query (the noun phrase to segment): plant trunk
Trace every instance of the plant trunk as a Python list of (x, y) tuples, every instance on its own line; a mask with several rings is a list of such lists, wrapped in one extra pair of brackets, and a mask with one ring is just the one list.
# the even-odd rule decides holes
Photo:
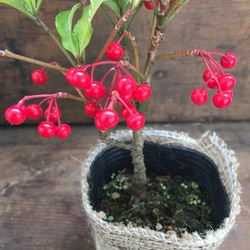
[(143, 149), (144, 141), (142, 135), (142, 130), (136, 130), (138, 131), (133, 131), (133, 139), (132, 143), (135, 147), (131, 148), (132, 161), (134, 168), (134, 175), (133, 177), (131, 190), (132, 192), (132, 196), (131, 198), (132, 204), (139, 200), (142, 200), (146, 198), (146, 169), (144, 161)]

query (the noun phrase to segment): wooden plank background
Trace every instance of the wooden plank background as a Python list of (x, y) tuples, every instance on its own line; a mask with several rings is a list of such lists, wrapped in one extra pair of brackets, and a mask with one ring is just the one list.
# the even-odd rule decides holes
[[(249, 44), (250, 26), (250, 2), (246, 0), (233, 1), (229, 0), (198, 0), (192, 0), (181, 13), (171, 22), (166, 31), (160, 53), (184, 51), (191, 49), (203, 49), (209, 51), (232, 52), (236, 54), (238, 60), (236, 68), (226, 71), (235, 75), (237, 82), (235, 89), (233, 102), (229, 108), (221, 110), (213, 106), (211, 101), (213, 90), (209, 91), (209, 102), (203, 106), (196, 106), (190, 100), (191, 90), (203, 86), (202, 73), (206, 69), (200, 58), (192, 57), (174, 58), (156, 62), (153, 78), (152, 98), (148, 112), (146, 116), (147, 121), (153, 122), (208, 121), (233, 120), (245, 120), (250, 119), (249, 104), (250, 87), (249, 82), (250, 77), (249, 60), (250, 48)], [(16, 53), (49, 62), (56, 60), (64, 67), (71, 67), (60, 51), (43, 30), (37, 26), (24, 15), (16, 10), (0, 3), (0, 49), (7, 49)], [(75, 92), (60, 73), (48, 69), (48, 82), (40, 87), (32, 83), (30, 76), (36, 66), (6, 58), (0, 58), (0, 124), (7, 124), (4, 117), (5, 108), (14, 104), (25, 95), (62, 91)], [(87, 62), (92, 64), (112, 29), (109, 24), (103, 25), (105, 18), (102, 13), (97, 12), (93, 25), (95, 31), (87, 52)], [(136, 21), (138, 25), (132, 29), (132, 33), (136, 35), (141, 57), (141, 69), (145, 58), (145, 48), (147, 44), (148, 29), (152, 16), (151, 12), (143, 8)], [(59, 105), (62, 111), (62, 122), (81, 123), (86, 123), (94, 121), (83, 113), (83, 104), (69, 100), (60, 100)], [(40, 13), (42, 18), (51, 28), (55, 33), (54, 18), (60, 11), (66, 10), (79, 1), (56, 0), (43, 2)], [(33, 121), (27, 121), (27, 125)]]
[[(85, 124), (72, 126), (72, 135), (62, 141), (55, 137), (49, 139), (40, 137), (35, 126), (4, 127), (0, 131), (0, 237), (0, 250), (94, 250), (93, 240), (91, 236), (91, 231), (81, 206), (80, 167), (81, 163), (87, 157), (87, 153), (96, 143), (98, 135), (94, 126)], [(238, 169), (238, 179), (242, 186), (241, 203), (241, 214), (237, 217), (235, 226), (223, 243), (219, 250), (248, 250), (250, 245), (250, 218), (249, 214), (250, 200), (250, 156), (249, 152), (250, 138), (250, 122), (218, 122), (216, 123), (196, 123), (150, 124), (154, 129), (183, 131), (188, 132), (191, 137), (198, 139), (207, 130), (216, 131), (218, 136), (222, 138), (235, 153), (241, 165)], [(118, 129), (124, 129), (126, 126), (118, 126)]]

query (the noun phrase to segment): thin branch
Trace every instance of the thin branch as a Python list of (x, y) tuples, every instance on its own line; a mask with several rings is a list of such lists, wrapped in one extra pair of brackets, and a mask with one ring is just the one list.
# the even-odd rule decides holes
[(154, 14), (152, 23), (150, 33), (149, 39), (148, 50), (150, 49), (152, 42), (152, 41), (154, 34), (156, 23), (156, 19), (157, 21), (156, 16), (155, 14)]
[(45, 67), (59, 71), (63, 72), (67, 72), (68, 69), (60, 67), (61, 66), (54, 65), (41, 61), (27, 57), (16, 54), (6, 50), (5, 51), (1, 50), (0, 51), (0, 56), (11, 58), (23, 61), (34, 64), (39, 65), (43, 67)]
[(37, 14), (36, 19), (37, 21), (40, 25), (50, 36), (55, 42), (66, 57), (72, 65), (72, 66), (77, 67), (77, 63), (75, 62), (67, 51), (65, 48), (64, 50), (64, 48), (60, 42), (54, 34), (49, 28), (41, 19)]
[(200, 50), (188, 50), (188, 51), (173, 53), (164, 54), (156, 56), (155, 59), (156, 60), (164, 59), (167, 58), (172, 57), (187, 56), (200, 56)]
[(112, 26), (114, 29), (115, 27), (115, 25), (110, 17), (102, 5), (101, 4), (100, 8), (104, 15)]
[(144, 75), (139, 71), (138, 71), (136, 67), (131, 64), (127, 61), (126, 60), (122, 60), (120, 61), (121, 65), (121, 66), (125, 67), (129, 67), (127, 68), (133, 71), (137, 74), (139, 75), (142, 80), (142, 81), (146, 81), (146, 79), (145, 75)]
[[(165, 26), (178, 14), (181, 10), (190, 0), (175, 0), (165, 14), (161, 19), (158, 24), (161, 28), (161, 26)], [(175, 11), (174, 9), (181, 3), (181, 4)]]
[(140, 71), (138, 50), (137, 44), (135, 40), (135, 37), (131, 35), (131, 33), (130, 32), (126, 32), (126, 35), (129, 40), (130, 40), (132, 47), (134, 55), (135, 61), (135, 65), (138, 72), (137, 73), (137, 81), (139, 84), (140, 78), (140, 73), (139, 73)]
[(110, 43), (111, 43), (113, 39), (121, 27), (123, 23), (127, 21), (127, 19), (131, 14), (130, 12), (126, 12), (118, 22), (111, 34), (106, 43), (99, 54), (95, 62), (99, 62), (103, 56)]
[(129, 31), (136, 17), (139, 12), (140, 9), (143, 4), (143, 1), (141, 1), (137, 9), (136, 10), (136, 11), (133, 15), (129, 24), (127, 27), (127, 31)]
[(59, 98), (66, 98), (75, 100), (83, 102), (86, 104), (88, 102), (86, 98), (84, 96), (82, 97), (78, 97), (71, 94), (70, 94), (63, 92), (58, 92), (59, 96)]

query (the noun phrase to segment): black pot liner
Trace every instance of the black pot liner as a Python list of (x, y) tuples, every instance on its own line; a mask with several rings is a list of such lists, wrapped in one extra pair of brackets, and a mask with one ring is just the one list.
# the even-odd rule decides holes
[[(218, 169), (211, 159), (198, 151), (182, 147), (157, 144), (151, 142), (145, 141), (144, 146), (144, 158), (147, 171), (152, 171), (161, 175), (169, 175), (173, 176), (178, 175), (187, 176), (192, 180), (198, 183), (209, 198), (213, 210), (214, 226), (218, 227), (229, 214), (229, 210), (230, 208), (228, 196), (219, 175)], [(110, 146), (108, 147), (98, 155), (92, 163), (90, 168), (91, 184), (89, 195), (90, 202), (94, 209), (97, 209), (99, 203), (100, 203), (102, 187), (111, 180), (112, 173), (114, 173), (125, 168), (133, 170), (132, 159), (130, 151)]]

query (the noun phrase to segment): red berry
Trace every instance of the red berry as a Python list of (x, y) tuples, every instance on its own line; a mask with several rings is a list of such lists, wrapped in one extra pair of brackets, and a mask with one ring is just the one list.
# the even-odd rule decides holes
[(80, 69), (74, 68), (72, 68), (67, 71), (66, 76), (67, 81), (73, 86), (77, 88), (82, 89), (89, 87), (90, 82), (90, 78), (89, 74), (85, 71)]
[(67, 82), (71, 84), (71, 79), (74, 73), (80, 69), (77, 68), (69, 68), (71, 69), (67, 70), (66, 75), (65, 74), (66, 80), (69, 81)]
[(229, 95), (231, 94), (223, 93), (217, 93), (214, 95), (212, 100), (214, 105), (218, 108), (225, 108), (230, 105), (230, 104), (232, 100), (231, 96)]
[(67, 137), (71, 134), (71, 129), (69, 125), (67, 124), (60, 124), (62, 125), (58, 126), (57, 125), (56, 136), (59, 138), (63, 139)]
[(227, 90), (222, 92), (227, 95), (232, 99), (233, 97), (233, 91), (231, 90)]
[(127, 104), (131, 102), (133, 99), (133, 93), (132, 92), (126, 95), (120, 94), (119, 95), (119, 99), (120, 97), (123, 101), (124, 102)]
[(122, 76), (118, 78), (116, 82), (116, 90), (123, 95), (126, 95), (134, 91), (135, 87), (135, 81), (132, 77), (128, 76)]
[(221, 58), (220, 62), (222, 66), (222, 67), (227, 68), (231, 68), (235, 66), (237, 60), (236, 56), (232, 53), (227, 53), (224, 55), (225, 56)]
[(121, 115), (124, 119), (128, 119), (131, 115), (131, 112), (134, 113), (136, 112), (136, 107), (132, 104), (127, 104), (128, 107), (123, 107), (121, 110)]
[(26, 107), (23, 105), (17, 105), (19, 104), (12, 106), (7, 109), (5, 113), (5, 117), (8, 122), (15, 125), (18, 125), (24, 122), (28, 116), (28, 112)]
[(108, 59), (116, 61), (121, 59), (123, 55), (123, 49), (121, 45), (117, 43), (112, 42), (108, 47), (105, 53), (105, 54)]
[(91, 82), (89, 85), (89, 87), (84, 89), (84, 92), (87, 97), (91, 99), (99, 99), (105, 96), (106, 92), (106, 88), (101, 84), (98, 82)]
[(150, 87), (146, 84), (140, 84), (139, 87), (137, 87), (133, 93), (134, 98), (138, 101), (141, 102), (146, 101), (151, 95), (151, 91)]
[(196, 89), (192, 92), (191, 97), (192, 100), (195, 104), (200, 105), (204, 104), (208, 99), (208, 95), (206, 91), (206, 90), (199, 88), (197, 89)]
[(38, 126), (38, 131), (41, 136), (47, 138), (54, 136), (56, 134), (57, 128), (55, 124), (50, 122), (43, 122), (45, 121), (41, 122)]
[[(147, 9), (152, 10), (153, 9), (153, 5), (152, 5), (151, 1), (145, 1), (144, 4)], [(155, 0), (156, 5), (157, 4), (157, 0)]]
[(97, 102), (93, 101), (88, 101), (90, 102), (86, 103), (85, 108), (84, 108), (87, 115), (92, 116), (90, 117), (95, 117), (96, 113), (100, 110), (100, 106), (95, 103)]
[(138, 112), (137, 111), (134, 115), (129, 117), (126, 121), (128, 127), (133, 130), (137, 130), (141, 129), (144, 125), (145, 123), (145, 119), (143, 115), (144, 114), (142, 114)]
[(228, 90), (232, 89), (235, 85), (236, 80), (235, 79), (233, 75), (229, 73), (227, 74), (225, 74), (219, 77), (218, 80), (220, 84), (222, 91)]
[(107, 109), (106, 109), (99, 111), (97, 116), (95, 117), (101, 122), (99, 123), (105, 127), (110, 128), (114, 127), (118, 124), (119, 120), (119, 116), (116, 111)]
[(212, 70), (212, 71), (214, 75), (215, 76), (211, 76), (211, 74), (209, 70), (207, 70), (209, 69), (205, 70), (203, 74), (203, 78), (205, 82), (209, 81), (207, 85), (208, 87), (212, 89), (216, 89), (218, 88), (218, 84), (216, 80), (215, 79), (216, 77), (217, 79), (220, 75), (218, 71), (216, 70)]
[(34, 83), (41, 85), (45, 83), (46, 83), (47, 79), (47, 74), (42, 70), (36, 70), (32, 73), (31, 77)]
[(102, 131), (105, 131), (109, 129), (108, 127), (103, 126), (100, 122), (100, 120), (96, 118), (95, 121), (95, 125), (97, 128), (98, 129)]
[(50, 112), (49, 111), (49, 107), (45, 110), (44, 115), (45, 119), (49, 121), (50, 122), (54, 122), (58, 121), (58, 118), (59, 120), (61, 116), (61, 112), (60, 109), (55, 107), (56, 106), (52, 106)]
[(40, 105), (35, 104), (31, 104), (27, 107), (28, 117), (29, 118), (33, 120), (39, 119), (42, 116), (43, 112), (43, 111)]

